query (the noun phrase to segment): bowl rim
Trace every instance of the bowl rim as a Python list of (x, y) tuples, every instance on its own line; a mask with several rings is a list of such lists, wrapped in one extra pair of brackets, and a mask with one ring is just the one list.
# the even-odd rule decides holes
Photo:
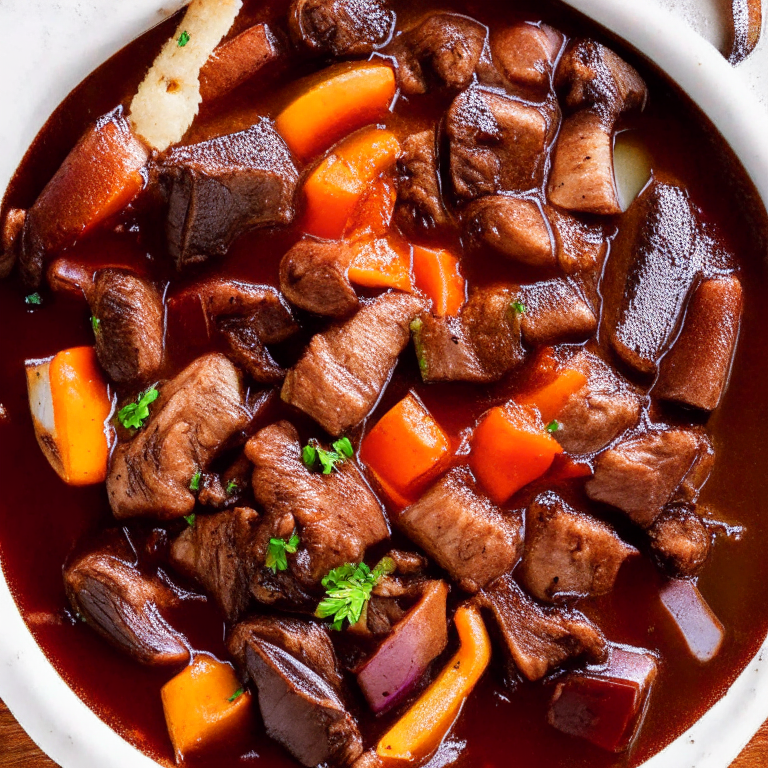
[[(764, 204), (768, 208), (768, 138), (764, 133), (768, 115), (741, 77), (709, 43), (665, 9), (646, 3), (627, 3), (620, 0), (564, 0), (568, 5), (592, 18), (670, 76), (714, 124), (740, 160)], [(64, 768), (99, 765), (105, 768), (152, 768), (158, 764), (126, 741), (81, 700), (49, 662), (23, 620), (0, 567), (0, 697), (26, 731), (44, 752)], [(35, 78), (25, 83), (17, 110), (0, 113), (0, 141), (6, 150), (0, 161), (0, 190), (4, 190), (29, 145), (52, 111), (81, 80), (117, 50), (179, 8), (183, 0), (135, 0), (127, 4), (116, 4), (111, 0), (79, 2), (76, 16), (69, 4), (45, 8), (45, 18), (52, 27), (63, 23), (71, 41), (45, 51), (44, 64), (57, 80), (54, 86)], [(721, 699), (685, 733), (642, 765), (646, 768), (727, 768), (768, 717), (768, 665), (762, 664), (768, 645), (768, 639)], [(0, 64), (5, 72), (17, 72), (19, 60), (34, 64), (43, 53), (32, 34), (41, 40), (38, 16), (29, 0), (6, 0), (0, 10)], [(9, 83), (0, 82), (0, 103), (13, 103)], [(16, 59), (4, 58), (8, 49)]]

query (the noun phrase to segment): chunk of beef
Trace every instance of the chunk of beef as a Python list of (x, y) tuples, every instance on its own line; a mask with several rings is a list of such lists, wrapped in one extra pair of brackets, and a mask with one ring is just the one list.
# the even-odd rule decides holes
[(550, 139), (551, 126), (548, 119), (540, 109), (492, 92), (473, 87), (458, 95), (449, 109), (446, 120), (446, 132), (449, 142), (449, 163), (454, 192), (463, 201), (500, 192), (518, 192), (540, 187), (543, 178), (546, 149)]
[(267, 617), (251, 621), (236, 628), (229, 642), (231, 653), (243, 660), (244, 666), (257, 689), (260, 710), (267, 734), (285, 747), (301, 764), (310, 768), (321, 764), (341, 768), (352, 765), (363, 753), (362, 739), (357, 724), (346, 708), (332, 674), (336, 669), (335, 656), (327, 634), (316, 626), (294, 619)]
[(198, 494), (198, 503), (220, 510), (226, 507), (236, 507), (242, 500), (245, 491), (250, 488), (250, 478), (252, 470), (252, 466), (243, 452), (221, 473), (211, 471), (202, 473), (200, 487)]
[(195, 472), (207, 470), (211, 462), (233, 437), (248, 426), (253, 416), (246, 403), (244, 389), (239, 372), (227, 358), (219, 354), (210, 354), (197, 359), (176, 377), (161, 387), (159, 399), (151, 406), (151, 417), (143, 429), (127, 442), (118, 444), (114, 452), (107, 481), (107, 491), (113, 512), (118, 519), (139, 516), (152, 516), (164, 519), (180, 518), (191, 513), (195, 505), (195, 497), (189, 486)]
[(681, 332), (673, 347), (662, 361), (654, 393), (664, 399), (707, 411), (714, 410), (719, 404), (728, 381), (739, 332), (743, 304), (741, 281), (733, 275), (704, 280), (693, 293)]
[(113, 381), (120, 384), (139, 385), (148, 382), (156, 376), (162, 364), (164, 337), (164, 309), (161, 296), (151, 284), (127, 270), (108, 268), (96, 273), (92, 285), (87, 292), (87, 297), (93, 317), (99, 321), (95, 336), (97, 357), (101, 366)]
[(660, 589), (659, 594), (661, 602), (691, 654), (699, 663), (707, 663), (713, 660), (722, 648), (726, 633), (725, 628), (699, 590), (694, 581), (671, 579)]
[(258, 383), (273, 384), (281, 382), (285, 376), (285, 371), (274, 359), (262, 341), (258, 328), (258, 321), (254, 322), (249, 318), (227, 318), (218, 322), (220, 332), (226, 342), (228, 357)]
[(423, 308), (422, 300), (410, 294), (390, 292), (379, 297), (364, 306), (349, 320), (313, 337), (302, 358), (287, 374), (281, 394), (283, 400), (310, 415), (331, 435), (338, 436), (360, 423), (374, 407), (390, 376), (398, 357), (408, 343), (410, 323)]
[(170, 587), (156, 576), (144, 575), (135, 564), (136, 557), (122, 533), (112, 530), (100, 545), (69, 560), (63, 570), (65, 589), (74, 611), (110, 643), (142, 663), (150, 665), (171, 665), (185, 663), (189, 657), (189, 650), (184, 640), (164, 619), (161, 612), (178, 605), (179, 599)]
[(479, 605), (488, 609), (493, 613), (506, 651), (515, 667), (529, 681), (537, 681), (568, 660), (583, 657), (593, 662), (603, 662), (607, 653), (607, 643), (599, 629), (580, 612), (560, 607), (543, 607), (528, 597), (509, 574), (497, 580), (475, 598)]
[(398, 527), (442, 567), (468, 592), (477, 592), (496, 578), (512, 569), (520, 557), (522, 545), (522, 532), (519, 518), (513, 515), (505, 515), (486, 498), (480, 495), (468, 470), (459, 468), (451, 471), (424, 494), (420, 500), (402, 512), (397, 521)]
[(402, 153), (398, 161), (398, 195), (396, 213), (398, 222), (407, 232), (432, 231), (449, 225), (450, 218), (443, 203), (437, 153), (435, 128), (406, 136), (402, 143)]
[(173, 148), (163, 158), (159, 170), (169, 195), (167, 234), (169, 251), (179, 269), (215, 256), (223, 256), (237, 237), (246, 230), (290, 223), (294, 216), (294, 195), (298, 181), (298, 173), (286, 144), (276, 131), (271, 121), (264, 118), (247, 130), (211, 139), (198, 144)]
[(674, 507), (664, 512), (648, 530), (651, 550), (663, 568), (675, 577), (690, 578), (698, 574), (706, 561), (711, 550), (711, 536), (706, 526), (697, 513), (691, 509), (683, 507)]
[(289, 12), (289, 28), (293, 41), (313, 53), (338, 57), (366, 55), (386, 44), (392, 35), (395, 22), (395, 14), (389, 7), (387, 0), (293, 0)]
[(623, 542), (610, 526), (586, 514), (576, 511), (554, 493), (550, 492), (536, 498), (528, 508), (526, 515), (525, 547), (521, 567), (521, 581), (526, 588), (534, 597), (547, 602), (556, 602), (570, 598), (598, 596), (612, 591), (621, 565), (628, 557), (638, 554), (637, 549)]
[(610, 504), (622, 510), (637, 524), (647, 528), (653, 524), (688, 475), (696, 472), (696, 466), (702, 455), (709, 451), (710, 445), (702, 433), (693, 429), (656, 428), (635, 437), (626, 438), (597, 458), (594, 475), (586, 484), (587, 495), (594, 500)]
[(572, 279), (555, 279), (525, 286), (521, 290), (521, 299), (526, 309), (520, 320), (523, 340), (530, 346), (544, 346), (567, 342), (583, 341), (592, 336), (597, 329), (597, 318), (594, 311), (578, 286)]
[(556, 87), (564, 93), (565, 105), (572, 110), (591, 109), (598, 113), (611, 124), (623, 112), (644, 107), (648, 96), (647, 87), (639, 73), (611, 50), (593, 40), (579, 39), (571, 44), (559, 63), (555, 80)]
[(559, 266), (566, 274), (571, 275), (587, 272), (599, 277), (608, 249), (608, 242), (604, 228), (593, 223), (583, 221), (570, 214), (545, 205), (544, 209), (554, 238), (556, 258)]
[(241, 507), (213, 515), (197, 515), (195, 525), (187, 528), (171, 543), (171, 563), (178, 571), (200, 583), (208, 594), (214, 598), (229, 621), (236, 621), (248, 606), (250, 599), (250, 583), (252, 567), (252, 557), (259, 518), (258, 512), (248, 508)]
[(18, 255), (18, 247), (27, 213), (24, 209), (8, 208), (0, 233), (0, 279), (7, 277), (15, 265)]
[(222, 97), (281, 58), (283, 54), (283, 47), (268, 24), (260, 23), (252, 26), (216, 48), (200, 71), (199, 79), (201, 101), (206, 102)]
[(559, 426), (556, 439), (566, 451), (572, 454), (594, 453), (605, 447), (621, 434), (638, 423), (641, 410), (641, 399), (635, 388), (610, 366), (589, 352), (580, 352), (569, 361), (568, 366), (583, 373), (588, 378), (584, 386), (570, 396), (557, 415)]
[(411, 325), (422, 377), (425, 382), (448, 381), (464, 381), (478, 383), (496, 382), (521, 363), (525, 357), (521, 339), (520, 316), (512, 304), (519, 298), (519, 291), (499, 287), (475, 289), (458, 317), (439, 317), (432, 315), (423, 315)]
[(383, 764), (380, 757), (378, 755), (374, 750), (369, 750), (359, 757), (352, 766), (352, 768), (383, 768)]
[(504, 195), (488, 195), (472, 202), (466, 209), (464, 215), (464, 229), (473, 243), (485, 245), (511, 260), (534, 267), (552, 268), (556, 266), (555, 254), (549, 227), (545, 219), (540, 205), (531, 200), (511, 197)]
[(295, 244), (283, 257), (280, 264), (280, 289), (292, 304), (304, 310), (323, 316), (342, 317), (349, 315), (359, 306), (358, 298), (348, 278), (348, 270), (356, 254), (349, 241), (328, 241), (305, 237)]
[(603, 284), (604, 306), (603, 322), (607, 337), (622, 360), (642, 374), (656, 373), (657, 364), (677, 329), (699, 268), (697, 246), (699, 222), (687, 192), (679, 186), (656, 180), (632, 205), (623, 218), (619, 233), (607, 262)]
[(462, 90), (470, 84), (487, 44), (487, 29), (480, 23), (461, 15), (449, 13), (436, 13), (429, 16), (414, 28), (398, 37), (386, 51), (396, 59), (398, 84), (402, 92), (407, 96), (426, 93), (431, 85), (452, 90)]
[[(246, 454), (254, 465), (252, 480), (255, 499), (266, 510), (267, 521), (282, 521), (289, 536), (294, 527), (302, 538), (299, 553), (289, 560), (289, 568), (280, 575), (297, 581), (307, 592), (316, 591), (322, 578), (332, 569), (344, 564), (362, 562), (367, 549), (388, 537), (389, 531), (379, 503), (366, 484), (353, 462), (347, 460), (328, 475), (308, 470), (302, 460), (301, 446), (295, 428), (286, 422), (279, 422), (259, 431), (246, 445)], [(256, 575), (252, 588), (258, 600), (269, 603), (281, 598), (274, 587), (273, 573), (262, 567)], [(268, 538), (262, 534), (256, 559), (259, 564), (264, 563)]]

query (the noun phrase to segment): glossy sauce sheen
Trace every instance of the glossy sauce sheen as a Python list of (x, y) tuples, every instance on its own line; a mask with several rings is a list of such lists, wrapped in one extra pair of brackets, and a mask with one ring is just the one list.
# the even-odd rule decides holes
[[(688, 728), (727, 688), (759, 647), (768, 628), (768, 559), (764, 554), (768, 533), (768, 477), (762, 460), (768, 417), (764, 388), (768, 373), (765, 296), (767, 292), (765, 221), (752, 189), (714, 131), (669, 84), (630, 56), (647, 79), (652, 99), (646, 111), (631, 124), (651, 152), (655, 169), (673, 172), (688, 189), (707, 220), (716, 223), (741, 269), (746, 309), (731, 383), (723, 403), (707, 423), (717, 450), (717, 465), (701, 499), (716, 519), (746, 527), (742, 539), (719, 537), (698, 585), (727, 630), (723, 650), (706, 666), (693, 659), (660, 603), (658, 592), (663, 578), (646, 558), (631, 559), (623, 568), (613, 593), (578, 603), (612, 641), (657, 650), (662, 659), (643, 732), (630, 753), (616, 756), (547, 726), (546, 711), (553, 684), (520, 685), (511, 691), (503, 686), (500, 666), (491, 668), (473, 694), (449, 740), (430, 765), (533, 768), (596, 768), (637, 765)], [(70, 619), (60, 569), (76, 543), (91, 532), (114, 524), (103, 486), (72, 489), (58, 479), (37, 447), (28, 410), (23, 361), (93, 341), (85, 302), (44, 293), (44, 306), (31, 309), (23, 303), (24, 290), (13, 278), (0, 284), (0, 400), (11, 416), (0, 428), (0, 472), (5, 481), (0, 509), (0, 553), (4, 572), (32, 632), (61, 675), (108, 724), (163, 764), (174, 763), (158, 692), (175, 670), (144, 668), (110, 647), (84, 625)], [(28, 208), (87, 126), (131, 95), (174, 26), (173, 20), (142, 37), (89, 77), (60, 107), (36, 140), (9, 191), (4, 204)], [(419, 381), (414, 354), (406, 350), (371, 424), (414, 386), (432, 414), (456, 441), (483, 411), (514, 391), (514, 382), (483, 390), (460, 384), (423, 386)], [(285, 100), (284, 84), (320, 65), (304, 64), (267, 79), (249, 82), (215, 105), (204, 109), (185, 141), (191, 142), (250, 126), (257, 115), (274, 115)], [(158, 224), (141, 220), (141, 231), (99, 232), (72, 249), (78, 259), (134, 265), (160, 282), (173, 276)], [(238, 240), (225, 260), (209, 263), (204, 274), (221, 273), (255, 282), (277, 284), (279, 259), (299, 235), (297, 230), (252, 232)], [(407, 27), (417, 5), (419, 15), (432, 8), (456, 10), (491, 25), (542, 19), (568, 34), (586, 33), (612, 43), (556, 5), (519, 2), (515, 11), (500, 11), (501, 3), (397, 3), (400, 28)], [(212, 604), (191, 598), (171, 619), (197, 649), (225, 658), (223, 621)], [(189, 760), (192, 767), (257, 764), (274, 768), (297, 765), (280, 747), (266, 737), (257, 717), (248, 744), (232, 745), (232, 752)], [(482, 254), (463, 263), (470, 284), (533, 278), (510, 262)], [(396, 131), (415, 130), (440, 116), (445, 106), (429, 97), (408, 106), (407, 124), (396, 110), (388, 122)], [(284, 23), (287, 2), (246, 2), (237, 28), (262, 19)], [(361, 727), (370, 747), (402, 709), (374, 721), (360, 701)], [(193, 338), (171, 350), (169, 374), (199, 353)], [(606, 515), (630, 542), (637, 537), (619, 516)], [(290, 414), (304, 436), (318, 435), (317, 426)], [(274, 404), (263, 417), (266, 424), (288, 409)], [(507, 507), (522, 507), (532, 491), (527, 489)], [(295, 350), (285, 349), (281, 362), (295, 360)]]

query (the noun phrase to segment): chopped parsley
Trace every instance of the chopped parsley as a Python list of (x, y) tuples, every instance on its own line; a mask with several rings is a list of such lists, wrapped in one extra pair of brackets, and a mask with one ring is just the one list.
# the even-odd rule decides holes
[(100, 323), (101, 323), (100, 319), (92, 315), (91, 319), (91, 323), (94, 334), (98, 334), (100, 329)]
[(276, 538), (271, 538), (268, 545), (265, 565), (275, 573), (278, 571), (285, 571), (288, 567), (287, 554), (295, 554), (298, 548), (300, 541), (299, 535), (294, 531), (287, 543), (284, 539)]
[(350, 440), (346, 437), (342, 437), (334, 442), (332, 445), (333, 450), (329, 451), (319, 447), (315, 441), (312, 441), (302, 449), (302, 459), (305, 466), (311, 470), (321, 467), (323, 474), (329, 474), (335, 469), (337, 465), (354, 456), (354, 449)]
[(42, 296), (36, 292), (26, 296), (24, 300), (27, 305), (34, 305), (38, 306), (42, 304)]
[(139, 396), (138, 400), (123, 407), (118, 413), (118, 419), (123, 427), (139, 429), (144, 425), (144, 421), (149, 417), (149, 406), (158, 398), (159, 394), (158, 390), (154, 386)]
[(245, 689), (241, 687), (231, 696), (226, 700), (230, 703), (231, 703), (238, 699), (241, 696), (245, 693)]
[(190, 35), (185, 29), (180, 35), (177, 41), (178, 47), (185, 47), (190, 39)]
[(239, 490), (239, 485), (235, 479), (229, 481), (226, 487), (226, 493), (229, 497)]
[(516, 314), (523, 314), (527, 312), (526, 306), (519, 300), (515, 300), (511, 305), (512, 308)]
[(370, 598), (373, 589), (382, 577), (395, 571), (395, 562), (390, 558), (384, 557), (372, 571), (364, 562), (357, 565), (348, 563), (330, 571), (322, 580), (322, 584), (326, 591), (326, 596), (317, 607), (315, 615), (319, 618), (332, 620), (331, 627), (335, 630), (342, 630), (345, 619), (351, 626), (359, 621)]
[(190, 491), (197, 492), (200, 488), (200, 484), (202, 476), (202, 473), (199, 469), (193, 476), (190, 482), (189, 487)]
[(196, 515), (193, 513), (187, 516), (184, 516), (184, 519), (190, 527), (194, 527), (196, 519)]
[(555, 433), (560, 429), (560, 425), (558, 421), (552, 420), (546, 427), (547, 432), (551, 433)]
[(428, 365), (421, 333), (423, 326), (423, 321), (419, 318), (417, 318), (410, 323), (410, 329), (412, 333), (413, 341), (418, 363), (423, 379), (428, 375)]

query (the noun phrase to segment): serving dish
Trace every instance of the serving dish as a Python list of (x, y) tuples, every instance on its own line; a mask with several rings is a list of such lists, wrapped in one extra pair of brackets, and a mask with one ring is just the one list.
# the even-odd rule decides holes
[[(0, 103), (18, 105), (14, 111), (4, 109), (0, 129), (0, 137), (6, 150), (0, 166), (0, 189), (4, 187), (14, 167), (45, 118), (65, 94), (102, 59), (175, 8), (158, 9), (156, 3), (142, 2), (113, 15), (111, 3), (79, 3), (80, 15), (73, 26), (69, 9), (58, 19), (46, 10), (46, 35), (27, 23), (29, 16), (20, 14), (21, 5), (9, 4), (10, 23), (4, 26), (4, 55), (15, 55), (14, 61), (29, 61), (30, 69), (55, 73), (56, 83), (25, 75), (24, 71), (0, 89)], [(570, 4), (617, 34), (667, 72), (712, 120), (739, 157), (765, 202), (768, 198), (768, 147), (762, 134), (766, 116), (755, 105), (744, 84), (713, 48), (654, 8), (630, 9), (609, 0), (585, 0)], [(40, 746), (64, 767), (97, 763), (109, 766), (154, 764), (106, 727), (59, 678), (36, 645), (18, 613), (4, 580), (0, 590), (0, 613), (5, 631), (0, 639), (0, 694)], [(761, 651), (719, 704), (707, 713), (691, 730), (646, 764), (655, 768), (690, 765), (699, 768), (727, 766), (768, 714), (768, 688), (760, 690), (765, 677)], [(93, 35), (87, 22), (110, 8), (106, 23), (96, 25), (98, 32)], [(44, 62), (37, 62), (29, 45), (37, 38)], [(57, 38), (66, 38), (62, 45), (51, 45)]]

